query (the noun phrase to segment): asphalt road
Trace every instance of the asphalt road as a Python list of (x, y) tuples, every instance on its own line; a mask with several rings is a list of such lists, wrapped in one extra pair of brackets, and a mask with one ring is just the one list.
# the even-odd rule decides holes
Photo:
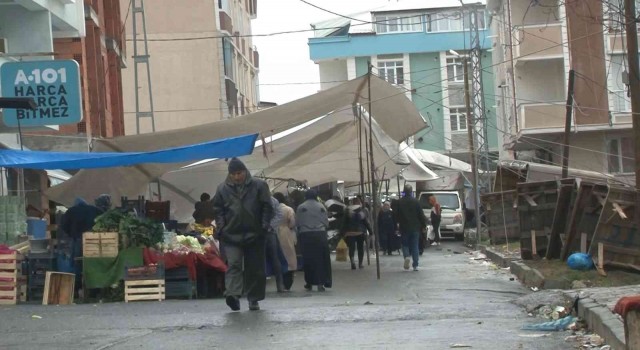
[(382, 279), (376, 280), (375, 259), (362, 270), (351, 271), (347, 263), (334, 263), (334, 288), (323, 293), (304, 291), (302, 273), (297, 274), (293, 293), (276, 294), (273, 282), (269, 282), (267, 299), (261, 303), (262, 311), (250, 312), (244, 299), (241, 312), (230, 312), (222, 299), (207, 300), (95, 304), (63, 306), (20, 305), (15, 307), (0, 307), (0, 349), (232, 349), (333, 348), (350, 349), (362, 348), (449, 349), (458, 345), (478, 349), (569, 349), (573, 345), (564, 342), (565, 332), (539, 333), (519, 330), (523, 324), (544, 321), (528, 317), (523, 309), (513, 304), (512, 300), (530, 292), (516, 281), (511, 281), (507, 272), (472, 259), (460, 242), (443, 242), (442, 251), (430, 247), (421, 259), (421, 269), (417, 272), (403, 270), (401, 256), (381, 256)]

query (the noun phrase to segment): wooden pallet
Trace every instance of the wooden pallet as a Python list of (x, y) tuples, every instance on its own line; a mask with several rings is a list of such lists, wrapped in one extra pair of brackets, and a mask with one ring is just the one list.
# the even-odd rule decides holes
[(21, 266), (23, 258), (22, 254), (15, 252), (5, 254), (0, 254), (0, 305), (14, 305), (22, 299), (20, 294), (21, 288), (24, 283)]
[(75, 274), (69, 273), (47, 271), (46, 274), (43, 299), (42, 305), (66, 305), (73, 304), (74, 298), (75, 278)]
[(156, 280), (147, 280), (125, 281), (125, 302), (135, 301), (152, 300), (160, 301), (165, 300), (165, 280), (161, 279)]
[(118, 255), (119, 247), (119, 236), (117, 232), (85, 232), (83, 235), (83, 257), (115, 257)]

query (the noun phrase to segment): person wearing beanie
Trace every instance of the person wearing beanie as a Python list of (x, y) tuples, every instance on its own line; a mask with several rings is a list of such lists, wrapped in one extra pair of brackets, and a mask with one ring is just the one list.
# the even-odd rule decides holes
[(265, 181), (252, 177), (244, 163), (236, 158), (232, 158), (228, 165), (229, 174), (225, 182), (219, 185), (213, 199), (216, 226), (219, 233), (219, 237), (226, 255), (228, 268), (225, 277), (225, 299), (228, 306), (234, 311), (240, 310), (240, 298), (245, 291), (249, 305), (249, 309), (253, 311), (260, 309), (259, 302), (265, 298), (266, 279), (265, 266), (265, 241), (274, 214), (269, 187)]

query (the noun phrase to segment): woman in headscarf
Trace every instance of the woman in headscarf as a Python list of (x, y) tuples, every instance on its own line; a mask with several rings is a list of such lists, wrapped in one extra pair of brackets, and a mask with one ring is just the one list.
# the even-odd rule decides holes
[(317, 192), (313, 190), (308, 190), (305, 195), (305, 201), (297, 208), (296, 215), (296, 225), (298, 229), (298, 237), (300, 244), (302, 253), (305, 279), (305, 289), (310, 291), (314, 285), (317, 286), (318, 291), (325, 291), (325, 287), (330, 288), (332, 284), (330, 252), (328, 242), (327, 229), (329, 224), (327, 210), (317, 199)]
[(281, 250), (286, 260), (288, 268), (286, 273), (283, 273), (283, 279), (284, 289), (288, 292), (293, 284), (294, 274), (297, 269), (297, 258), (296, 249), (297, 239), (295, 229), (296, 228), (295, 213), (293, 209), (287, 205), (287, 201), (285, 197), (282, 193), (278, 192), (272, 195), (279, 203), (279, 209), (282, 216), (277, 231), (278, 239)]

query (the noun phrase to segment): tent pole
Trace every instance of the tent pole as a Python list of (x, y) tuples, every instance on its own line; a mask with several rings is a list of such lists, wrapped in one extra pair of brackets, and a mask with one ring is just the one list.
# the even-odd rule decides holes
[[(372, 193), (372, 182), (370, 168), (370, 159), (369, 144), (368, 140), (370, 135), (366, 135), (366, 128), (365, 131), (364, 139), (365, 143), (365, 147), (367, 175), (367, 188), (366, 188), (369, 192), (371, 197)], [(367, 261), (367, 265), (370, 266), (370, 242), (368, 238), (365, 243), (366, 245)], [(372, 209), (368, 211), (368, 215), (367, 219), (372, 225), (374, 224), (372, 215), (373, 207), (370, 208)], [(366, 197), (363, 193), (363, 207), (367, 208), (365, 204), (366, 202)], [(370, 232), (371, 235), (374, 235), (374, 232)], [(371, 124), (368, 128), (371, 129)]]
[(372, 113), (371, 79), (372, 75), (372, 67), (369, 61), (368, 68), (368, 77), (367, 81), (368, 85), (368, 102), (369, 124), (369, 148), (371, 167), (370, 165), (371, 172), (372, 200), (373, 204), (372, 208), (373, 216), (373, 221), (372, 226), (374, 231), (376, 264), (377, 277), (378, 281), (381, 277), (380, 273), (379, 248), (379, 239), (377, 223), (378, 209), (379, 205), (377, 195), (377, 191), (375, 175), (375, 165), (373, 152)]

